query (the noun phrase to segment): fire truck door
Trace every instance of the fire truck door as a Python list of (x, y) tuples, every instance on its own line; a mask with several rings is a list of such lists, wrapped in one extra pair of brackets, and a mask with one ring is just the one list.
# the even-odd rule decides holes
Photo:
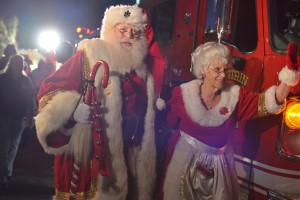
[(177, 0), (176, 5), (175, 17), (174, 32), (174, 58), (175, 58), (172, 64), (173, 69), (173, 73), (179, 77), (184, 80), (188, 80), (192, 77), (189, 71), (190, 66), (191, 53), (193, 50), (194, 36), (195, 32), (194, 32), (196, 20), (197, 1), (193, 1), (188, 3), (184, 0)]

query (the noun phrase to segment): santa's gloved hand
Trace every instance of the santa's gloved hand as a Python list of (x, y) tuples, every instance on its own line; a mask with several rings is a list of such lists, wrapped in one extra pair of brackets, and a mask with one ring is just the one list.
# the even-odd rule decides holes
[(281, 82), (286, 84), (290, 86), (294, 86), (298, 84), (299, 80), (299, 76), (297, 58), (297, 45), (294, 43), (289, 43), (288, 46), (286, 54), (286, 66), (282, 68), (278, 75), (278, 77)]
[(297, 46), (296, 44), (291, 42), (291, 43), (288, 44), (286, 59), (286, 62), (288, 69), (293, 70), (298, 70), (297, 57)]
[(91, 120), (91, 107), (89, 105), (82, 103), (80, 103), (75, 110), (73, 116), (73, 118), (76, 122), (81, 123), (91, 123), (90, 118)]

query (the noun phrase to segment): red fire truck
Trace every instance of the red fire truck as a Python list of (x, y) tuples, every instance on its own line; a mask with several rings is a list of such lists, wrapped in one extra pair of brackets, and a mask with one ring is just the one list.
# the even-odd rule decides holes
[[(139, 5), (148, 11), (156, 38), (167, 61), (167, 84), (170, 88), (175, 85), (193, 79), (190, 69), (191, 52), (200, 44), (209, 41), (219, 41), (227, 45), (233, 55), (233, 65), (228, 76), (229, 80), (251, 91), (258, 92), (263, 92), (270, 86), (278, 83), (278, 73), (285, 64), (286, 51), (288, 42), (295, 42), (300, 50), (300, 0), (141, 0)], [(234, 147), (236, 168), (244, 199), (300, 199), (300, 85), (293, 88), (287, 100), (287, 107), (282, 114), (246, 122), (238, 122), (231, 142)]]

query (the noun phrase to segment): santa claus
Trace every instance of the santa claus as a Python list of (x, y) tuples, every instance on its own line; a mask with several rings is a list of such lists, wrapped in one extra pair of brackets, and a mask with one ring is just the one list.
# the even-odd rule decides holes
[[(153, 199), (156, 176), (156, 155), (154, 125), (156, 107), (162, 108), (164, 104), (158, 97), (162, 89), (165, 62), (154, 39), (152, 30), (148, 22), (146, 12), (137, 6), (113, 6), (106, 10), (101, 27), (101, 38), (88, 40), (84, 40), (79, 44), (77, 52), (43, 83), (38, 95), (39, 103), (39, 113), (36, 119), (36, 127), (38, 138), (45, 151), (50, 154), (55, 154), (55, 162), (54, 166), (56, 191), (54, 199), (140, 199)], [(107, 63), (109, 67), (109, 78), (106, 89), (101, 84), (104, 74), (108, 74), (102, 66), (96, 72), (94, 80), (88, 80), (93, 67), (101, 59), (100, 64)], [(95, 85), (93, 106), (85, 104), (85, 93), (87, 84)], [(95, 108), (99, 113), (95, 115)]]

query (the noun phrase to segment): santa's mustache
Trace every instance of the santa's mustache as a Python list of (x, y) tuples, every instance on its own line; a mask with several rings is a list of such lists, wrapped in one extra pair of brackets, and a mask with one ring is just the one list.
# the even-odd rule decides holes
[(133, 39), (123, 38), (119, 40), (121, 41), (120, 42), (133, 43), (134, 43), (134, 40)]

